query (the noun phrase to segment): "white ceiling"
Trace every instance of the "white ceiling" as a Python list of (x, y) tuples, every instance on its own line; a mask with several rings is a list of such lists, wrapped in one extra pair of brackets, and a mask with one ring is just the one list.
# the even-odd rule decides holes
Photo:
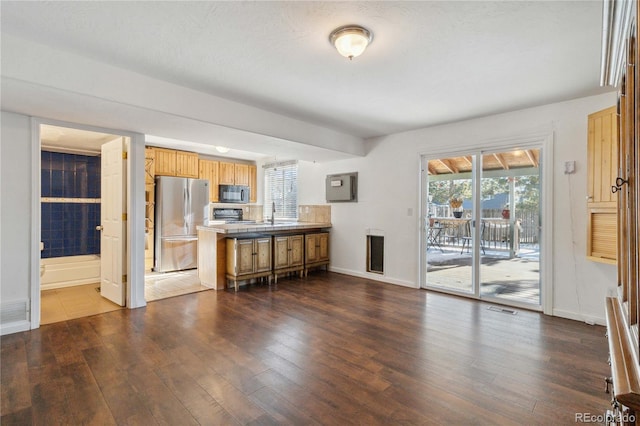
[[(2, 2), (2, 33), (29, 40), (159, 79), (363, 138), (377, 136), (601, 93), (607, 90), (599, 87), (602, 5), (601, 1), (521, 1), (309, 2), (301, 1), (279, 2), (145, 2)], [(328, 34), (339, 25), (360, 24), (374, 32), (374, 41), (364, 54), (350, 62), (338, 54), (328, 41)]]

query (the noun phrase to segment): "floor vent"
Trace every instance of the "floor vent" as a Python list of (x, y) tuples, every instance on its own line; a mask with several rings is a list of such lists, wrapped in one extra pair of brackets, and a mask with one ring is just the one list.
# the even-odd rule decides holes
[(509, 314), (514, 315), (518, 314), (517, 313), (517, 311), (510, 309), (495, 306), (491, 306), (487, 308), (488, 310), (497, 312)]
[(24, 300), (15, 301), (7, 303), (1, 305), (0, 314), (0, 324), (4, 325), (16, 322), (28, 320), (28, 309), (27, 304), (28, 300), (24, 299)]

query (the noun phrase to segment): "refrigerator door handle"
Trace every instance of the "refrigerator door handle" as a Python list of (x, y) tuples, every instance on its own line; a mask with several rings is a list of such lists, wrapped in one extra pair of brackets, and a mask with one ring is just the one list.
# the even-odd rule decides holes
[(184, 227), (186, 232), (187, 224), (187, 210), (188, 202), (187, 189), (185, 186), (183, 189), (183, 229)]

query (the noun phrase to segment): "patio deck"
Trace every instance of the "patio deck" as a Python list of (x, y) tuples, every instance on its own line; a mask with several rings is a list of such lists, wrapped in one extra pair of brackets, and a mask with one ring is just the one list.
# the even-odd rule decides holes
[[(486, 248), (486, 253), (481, 255), (482, 263), (480, 270), (481, 295), (487, 297), (493, 297), (538, 305), (540, 304), (539, 250), (538, 245), (521, 245), (518, 256), (510, 259), (508, 251), (502, 250), (494, 250)], [(471, 292), (472, 266), (471, 253), (460, 253), (462, 247), (455, 245), (442, 246), (442, 251), (435, 247), (430, 247), (427, 253), (427, 281), (430, 286), (440, 287), (451, 290)]]

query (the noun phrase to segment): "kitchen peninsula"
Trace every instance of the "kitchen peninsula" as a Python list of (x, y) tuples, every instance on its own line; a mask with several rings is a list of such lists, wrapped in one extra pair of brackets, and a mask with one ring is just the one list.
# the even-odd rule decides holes
[[(299, 221), (275, 221), (272, 225), (269, 221), (253, 223), (228, 223), (224, 224), (214, 223), (198, 227), (198, 275), (202, 285), (218, 290), (226, 289), (227, 277), (227, 249), (228, 241), (258, 239), (269, 238), (269, 265), (272, 265), (272, 253), (277, 256), (277, 248), (271, 249), (272, 237), (291, 236), (304, 236), (304, 247), (299, 248), (305, 253), (305, 264), (299, 270), (328, 264), (328, 244), (327, 231), (332, 226), (330, 220), (330, 206), (299, 206)], [(324, 249), (318, 249), (326, 252), (325, 258), (314, 261), (309, 255), (316, 256), (315, 251), (319, 244), (320, 236), (324, 237)], [(265, 273), (248, 275), (248, 279), (259, 276), (271, 276), (271, 268)]]

